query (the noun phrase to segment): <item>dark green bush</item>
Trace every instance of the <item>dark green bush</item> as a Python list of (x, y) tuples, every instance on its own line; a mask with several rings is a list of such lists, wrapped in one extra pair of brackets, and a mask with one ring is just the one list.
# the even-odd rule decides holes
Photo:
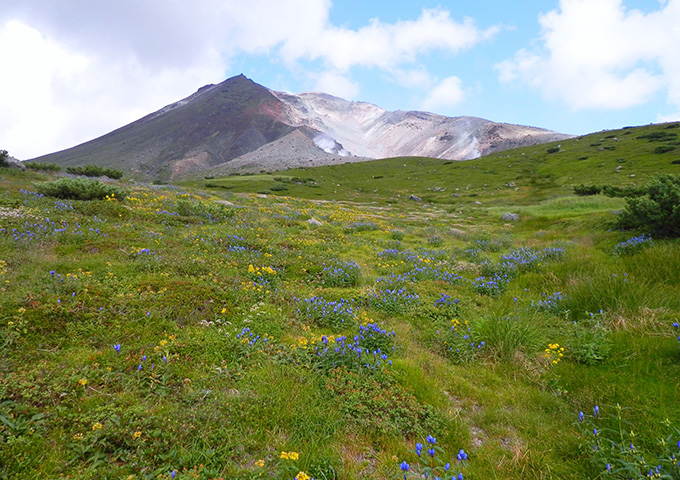
[(27, 167), (25, 168), (32, 170), (53, 171), (58, 172), (63, 168), (59, 165), (52, 163), (28, 162), (23, 163)]
[(662, 174), (653, 179), (646, 188), (646, 194), (639, 197), (628, 198), (626, 207), (619, 219), (619, 227), (625, 228), (639, 229), (656, 236), (680, 237), (680, 175)]
[(594, 185), (586, 185), (582, 184), (580, 185), (573, 186), (573, 190), (576, 195), (583, 196), (589, 196), (598, 194), (602, 192), (602, 186)]
[(672, 145), (662, 145), (655, 148), (654, 153), (659, 154), (667, 153), (676, 149), (676, 146)]
[(97, 180), (82, 177), (76, 178), (64, 177), (50, 182), (40, 182), (35, 184), (37, 192), (49, 196), (65, 199), (85, 200), (102, 199), (107, 197), (123, 200), (127, 194), (127, 191), (117, 186), (105, 184)]
[(8, 162), (7, 164), (6, 159), (8, 156), (8, 152), (5, 150), (0, 150), (0, 167), (4, 167), (8, 166)]
[(66, 167), (67, 172), (74, 175), (80, 175), (92, 177), (97, 177), (106, 176), (113, 179), (119, 179), (123, 177), (123, 172), (115, 169), (102, 167), (94, 165), (86, 165), (82, 166)]
[(611, 198), (615, 198), (616, 197), (620, 198), (637, 197), (644, 195), (648, 192), (646, 187), (621, 187), (609, 185), (602, 186), (602, 193), (607, 196)]
[(556, 153), (559, 152), (560, 148), (558, 147), (551, 147), (546, 150), (548, 154)]

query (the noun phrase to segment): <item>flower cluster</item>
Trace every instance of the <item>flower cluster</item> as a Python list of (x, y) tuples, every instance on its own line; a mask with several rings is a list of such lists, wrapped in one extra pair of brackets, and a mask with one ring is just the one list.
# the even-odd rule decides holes
[(557, 365), (562, 359), (565, 349), (557, 343), (553, 343), (548, 345), (548, 346), (544, 351), (544, 357), (548, 360), (551, 365)]
[[(444, 454), (443, 449), (436, 445), (438, 441), (432, 435), (428, 435), (426, 439), (427, 446), (420, 442), (416, 443), (414, 452), (418, 458), (418, 464), (412, 465), (403, 460), (399, 465), (400, 470), (403, 474), (403, 479), (407, 480), (410, 472), (420, 478), (428, 479), (432, 478), (436, 480), (463, 480), (464, 476), (462, 471), (465, 467), (465, 461), (469, 458), (464, 450), (460, 449), (456, 456), (458, 474), (453, 471), (451, 462), (446, 462), (437, 456), (438, 453)], [(423, 455), (423, 449), (427, 447), (427, 455)]]
[(338, 327), (347, 326), (353, 324), (357, 314), (357, 308), (353, 306), (353, 302), (343, 299), (336, 301), (329, 301), (319, 296), (315, 296), (308, 299), (302, 300), (300, 306), (297, 311), (299, 315), (309, 319), (321, 327)]
[(561, 304), (565, 297), (561, 292), (556, 292), (550, 295), (546, 296), (545, 292), (541, 295), (545, 298), (539, 299), (536, 303), (532, 298), (531, 303), (531, 307), (538, 310), (557, 314), (562, 312), (563, 308)]
[(648, 246), (653, 244), (652, 237), (646, 234), (642, 234), (631, 238), (616, 245), (613, 250), (613, 255), (616, 256), (631, 255), (636, 253), (640, 251), (644, 248)]
[(348, 261), (341, 261), (337, 260), (327, 265), (325, 263), (321, 275), (324, 286), (331, 287), (351, 287), (359, 284), (361, 276), (360, 268), (356, 262), (352, 260)]

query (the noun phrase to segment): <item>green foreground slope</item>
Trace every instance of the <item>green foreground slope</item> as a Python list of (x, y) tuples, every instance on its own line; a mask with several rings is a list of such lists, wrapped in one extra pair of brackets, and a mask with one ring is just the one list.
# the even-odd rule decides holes
[[(548, 145), (456, 164), (426, 159), (398, 159), (269, 175), (209, 180), (216, 188), (126, 184), (130, 195), (122, 200), (60, 200), (36, 194), (34, 184), (50, 175), (0, 170), (0, 478), (178, 478), (380, 479), (438, 477), (538, 479), (645, 478), (659, 466), (663, 478), (680, 478), (675, 458), (680, 454), (680, 341), (680, 246), (675, 239), (625, 243), (637, 233), (613, 229), (614, 213), (626, 206), (623, 198), (573, 196), (570, 183), (643, 184), (656, 173), (673, 172), (674, 152), (653, 153), (661, 143), (638, 137), (656, 131), (680, 132), (663, 125), (601, 134), (563, 142), (559, 151), (547, 154)], [(278, 196), (257, 194), (279, 184)], [(519, 213), (519, 221), (502, 220), (505, 212)], [(426, 201), (407, 200), (412, 193)]]

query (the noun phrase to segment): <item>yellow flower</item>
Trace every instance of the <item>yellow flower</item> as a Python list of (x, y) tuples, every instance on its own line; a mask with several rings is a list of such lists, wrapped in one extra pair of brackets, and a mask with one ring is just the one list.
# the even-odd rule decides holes
[(257, 460), (255, 463), (256, 466), (262, 468), (264, 465), (264, 460), (260, 459), (261, 460)]
[(101, 423), (98, 422), (92, 425), (92, 430), (95, 431), (102, 428), (103, 427)]
[(136, 431), (135, 433), (134, 431), (133, 438), (137, 439), (141, 437), (142, 433), (141, 431)]
[(295, 480), (310, 480), (310, 477), (305, 472), (301, 471), (296, 475)]
[(296, 461), (299, 457), (299, 453), (295, 452), (290, 452), (288, 453), (289, 459)]
[(88, 380), (85, 378), (81, 379), (78, 382), (79, 385), (84, 386), (88, 383)]
[(72, 436), (74, 437), (71, 437), (75, 440), (79, 440), (83, 439), (84, 436), (83, 433), (78, 433)]
[(280, 457), (282, 459), (288, 459), (289, 457), (288, 458), (288, 453), (283, 451), (282, 450)]

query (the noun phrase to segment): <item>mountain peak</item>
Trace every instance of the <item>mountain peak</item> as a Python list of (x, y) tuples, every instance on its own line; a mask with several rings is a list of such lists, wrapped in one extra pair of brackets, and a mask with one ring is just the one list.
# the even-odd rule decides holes
[(272, 91), (239, 73), (216, 85), (205, 85), (192, 95), (167, 106), (117, 130), (73, 148), (34, 159), (68, 166), (90, 164), (120, 169), (139, 177), (168, 180), (194, 172), (202, 172), (217, 168), (225, 171), (233, 160), (247, 155), (249, 168), (259, 171), (257, 159), (266, 152), (268, 161), (259, 168), (276, 169), (276, 151), (285, 156), (279, 148), (262, 148), (283, 138), (290, 160), (283, 167), (293, 161), (310, 161), (310, 166), (348, 161), (348, 156), (369, 159), (402, 156), (425, 156), (457, 160), (463, 160), (504, 149), (562, 139), (566, 136), (540, 129), (498, 123), (470, 117), (446, 117), (425, 112), (390, 112), (370, 103), (349, 101), (324, 93), (291, 94)]

